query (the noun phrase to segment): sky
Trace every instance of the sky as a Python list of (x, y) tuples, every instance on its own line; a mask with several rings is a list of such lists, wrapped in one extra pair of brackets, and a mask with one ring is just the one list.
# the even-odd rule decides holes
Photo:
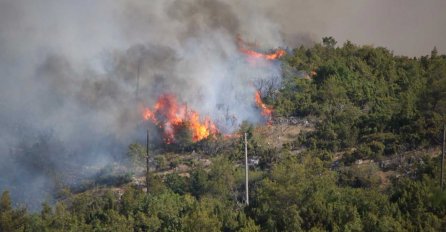
[[(304, 0), (294, 1), (270, 1), (264, 6), (274, 19), (282, 25), (283, 31), (293, 34), (307, 34), (319, 43), (322, 36), (333, 36), (341, 44), (347, 40), (357, 44), (362, 44), (387, 47), (398, 55), (417, 56), (429, 54), (435, 45), (443, 54), (446, 50), (446, 14), (446, 1), (436, 0), (419, 1), (415, 0), (375, 0), (371, 1), (361, 0), (329, 0), (325, 1), (317, 0), (308, 1)], [(273, 7), (277, 4), (282, 7)]]

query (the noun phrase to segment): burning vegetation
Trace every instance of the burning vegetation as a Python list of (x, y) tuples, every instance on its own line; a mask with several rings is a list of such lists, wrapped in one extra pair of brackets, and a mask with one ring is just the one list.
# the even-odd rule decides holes
[[(214, 123), (208, 115), (202, 116), (197, 112), (192, 109), (188, 109), (187, 103), (179, 103), (176, 96), (172, 94), (162, 94), (158, 99), (154, 106), (152, 108), (146, 107), (143, 111), (143, 116), (144, 120), (149, 121), (153, 123), (162, 130), (163, 139), (166, 144), (170, 144), (176, 142), (176, 136), (180, 131), (185, 129), (191, 133), (192, 141), (197, 142), (220, 133), (216, 123)], [(263, 103), (261, 98), (260, 91), (255, 91), (255, 103), (257, 108), (261, 110), (261, 115), (270, 123), (272, 119), (272, 108)], [(225, 137), (232, 137), (232, 134), (226, 134)]]
[(277, 49), (277, 50), (271, 53), (263, 53), (256, 51), (251, 48), (256, 48), (258, 44), (253, 43), (249, 43), (245, 41), (240, 37), (242, 36), (238, 36), (237, 39), (237, 43), (239, 50), (239, 51), (252, 58), (270, 60), (275, 60), (285, 55), (286, 54), (285, 50), (281, 49)]
[(272, 53), (262, 53), (251, 50), (241, 47), (240, 50), (243, 53), (249, 56), (249, 57), (266, 59), (267, 60), (275, 60), (285, 55), (285, 51), (283, 49), (279, 49)]
[(261, 114), (269, 121), (267, 122), (271, 122), (272, 118), (272, 108), (268, 106), (264, 103), (263, 102), (260, 93), (260, 91), (256, 91), (255, 96), (255, 101), (258, 108), (261, 109)]
[(163, 133), (164, 142), (168, 144), (175, 142), (175, 136), (178, 132), (180, 130), (184, 128), (188, 129), (192, 134), (192, 141), (197, 142), (212, 135), (216, 135), (218, 132), (217, 126), (212, 121), (209, 116), (201, 117), (199, 113), (193, 110), (188, 109), (187, 104), (178, 103), (176, 96), (171, 94), (164, 94), (159, 97), (152, 110), (149, 108), (145, 108), (143, 114), (144, 119), (150, 121), (162, 129)]
[[(153, 107), (146, 107), (143, 111), (143, 116), (144, 120), (152, 122), (162, 131), (163, 141), (167, 144), (176, 143), (176, 136), (184, 129), (191, 134), (193, 143), (221, 133), (216, 123), (207, 115), (203, 116), (193, 109), (188, 109), (187, 103), (179, 103), (175, 94), (163, 94), (159, 96), (157, 101)], [(264, 59), (268, 61), (275, 60), (286, 54), (283, 49), (279, 49), (272, 53), (261, 53), (250, 49), (248, 49), (257, 45), (243, 41), (239, 35), (237, 41), (238, 47), (240, 52), (246, 55), (250, 58), (259, 59)], [(271, 122), (273, 109), (265, 104), (262, 99), (260, 91), (256, 89), (254, 99), (255, 106), (259, 109), (262, 116), (269, 123)], [(225, 137), (232, 136), (229, 134), (225, 134)]]

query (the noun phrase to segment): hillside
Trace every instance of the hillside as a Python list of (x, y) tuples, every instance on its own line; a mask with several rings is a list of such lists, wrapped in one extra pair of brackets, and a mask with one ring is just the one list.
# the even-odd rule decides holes
[[(128, 145), (127, 159), (105, 168), (95, 176), (76, 186), (62, 186), (56, 191), (58, 200), (53, 204), (44, 204), (40, 212), (29, 212), (23, 207), (11, 207), (9, 192), (4, 192), (0, 201), (0, 231), (442, 231), (446, 226), (446, 192), (439, 189), (442, 133), (446, 120), (446, 55), (440, 55), (434, 47), (430, 55), (412, 58), (394, 55), (387, 48), (355, 45), (349, 41), (338, 47), (333, 37), (324, 37), (322, 42), (310, 47), (300, 47), (290, 50), (280, 59), (283, 76), (280, 86), (262, 85), (262, 101), (272, 109), (272, 121), (267, 125), (244, 123), (231, 137), (216, 133), (196, 142), (192, 133), (184, 133), (170, 144), (151, 143), (150, 173), (146, 187), (145, 165), (146, 147), (140, 141)], [(248, 134), (248, 151), (250, 158), (249, 205), (245, 205), (244, 164), (244, 142), (240, 135)]]

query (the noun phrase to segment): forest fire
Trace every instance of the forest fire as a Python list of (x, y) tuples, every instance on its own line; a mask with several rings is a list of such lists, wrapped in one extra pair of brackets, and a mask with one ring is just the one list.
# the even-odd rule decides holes
[(259, 91), (256, 91), (255, 96), (255, 101), (257, 106), (261, 109), (261, 113), (264, 117), (268, 119), (269, 123), (271, 121), (272, 113), (272, 108), (263, 103), (261, 96)]
[[(171, 94), (163, 94), (158, 99), (152, 109), (148, 108), (144, 108), (143, 115), (144, 120), (152, 122), (163, 131), (163, 139), (166, 144), (170, 144), (176, 141), (176, 136), (182, 129), (186, 129), (191, 133), (192, 141), (197, 142), (209, 137), (210, 136), (218, 134), (219, 131), (215, 123), (207, 116), (203, 118), (200, 117), (199, 113), (193, 110), (188, 110), (187, 105), (178, 103), (176, 96)], [(263, 103), (259, 90), (255, 92), (255, 101), (256, 105), (261, 111), (261, 115), (268, 120), (268, 124), (271, 122), (272, 112), (272, 108)], [(227, 138), (237, 137), (236, 134), (225, 134), (224, 136)]]
[(257, 52), (256, 51), (243, 48), (240, 48), (240, 51), (250, 57), (257, 58), (261, 58), (269, 60), (273, 60), (277, 59), (281, 57), (286, 53), (283, 49), (279, 49), (277, 50), (273, 53), (265, 54)]
[(218, 133), (218, 129), (208, 116), (201, 120), (199, 113), (192, 110), (188, 110), (186, 104), (179, 104), (175, 95), (165, 94), (159, 97), (152, 110), (149, 108), (145, 108), (143, 114), (144, 119), (152, 122), (160, 128), (163, 129), (163, 134), (165, 143), (169, 144), (175, 141), (175, 137), (179, 130), (184, 129), (188, 129), (191, 133), (193, 142), (197, 142), (210, 136)]
[[(172, 94), (162, 94), (158, 99), (154, 106), (151, 108), (148, 107), (144, 109), (143, 116), (144, 120), (150, 121), (162, 130), (164, 142), (168, 144), (178, 142), (178, 139), (184, 131), (191, 134), (191, 138), (193, 142), (197, 142), (216, 134), (221, 133), (214, 122), (210, 118), (209, 116), (201, 117), (198, 112), (188, 109), (187, 104), (178, 102), (176, 96)], [(254, 43), (249, 43), (242, 40), (238, 35), (237, 40), (239, 51), (245, 54), (250, 58), (257, 59), (264, 59), (269, 61), (277, 59), (286, 54), (285, 50), (279, 49), (272, 53), (262, 53), (251, 49), (258, 46)], [(255, 106), (259, 109), (262, 116), (270, 123), (272, 119), (272, 108), (262, 102), (260, 91), (256, 91), (254, 98)], [(223, 136), (231, 137), (230, 133)]]
[(237, 42), (239, 50), (250, 57), (254, 58), (270, 60), (275, 60), (285, 55), (286, 54), (285, 50), (281, 49), (279, 49), (272, 53), (264, 54), (266, 53), (261, 53), (251, 49), (247, 48), (248, 47), (256, 47), (257, 45), (252, 43), (248, 43), (243, 40), (240, 36), (237, 36)]

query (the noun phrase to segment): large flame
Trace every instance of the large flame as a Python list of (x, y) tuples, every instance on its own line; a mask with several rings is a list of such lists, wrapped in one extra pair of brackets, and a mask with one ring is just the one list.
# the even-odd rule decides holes
[(204, 117), (204, 119), (200, 119), (200, 116), (198, 112), (192, 110), (188, 110), (186, 104), (178, 104), (176, 97), (174, 95), (164, 94), (159, 97), (152, 110), (149, 108), (145, 108), (143, 114), (144, 119), (152, 122), (163, 129), (164, 137), (165, 142), (169, 144), (175, 141), (175, 135), (179, 127), (184, 126), (188, 128), (192, 135), (192, 141), (196, 142), (218, 133), (218, 129), (208, 116)]
[(259, 52), (256, 51), (248, 48), (249, 47), (257, 47), (257, 45), (255, 44), (250, 43), (246, 42), (239, 36), (237, 36), (237, 42), (239, 50), (250, 57), (254, 58), (270, 60), (274, 60), (279, 58), (286, 54), (285, 50), (281, 49), (279, 49), (272, 53), (267, 53), (267, 54)]
[(261, 113), (264, 117), (268, 119), (268, 122), (271, 122), (272, 116), (272, 108), (263, 103), (263, 102), (261, 98), (260, 91), (256, 91), (255, 96), (255, 101), (257, 106), (261, 109)]
[(279, 58), (284, 55), (285, 55), (286, 52), (282, 49), (279, 49), (277, 50), (273, 53), (265, 54), (251, 50), (243, 48), (240, 48), (240, 51), (249, 56), (255, 58), (261, 58), (269, 60), (274, 60)]
[[(195, 142), (202, 140), (212, 135), (219, 133), (217, 126), (214, 123), (208, 116), (200, 117), (199, 113), (193, 110), (188, 110), (187, 104), (179, 104), (175, 95), (169, 94), (163, 94), (158, 99), (154, 106), (151, 108), (145, 108), (143, 112), (143, 118), (148, 121), (152, 122), (163, 130), (164, 141), (168, 144), (174, 142), (175, 142), (175, 136), (180, 129), (181, 128), (186, 128), (192, 133), (192, 141)], [(261, 53), (252, 49), (257, 49), (257, 44), (243, 41), (239, 35), (236, 40), (240, 51), (245, 54), (250, 58), (257, 59), (274, 60), (279, 58), (286, 54), (285, 50), (279, 49), (272, 53)], [(262, 116), (271, 124), (272, 116), (272, 108), (263, 103), (260, 92), (256, 90), (255, 95), (255, 104), (261, 111)], [(233, 136), (232, 134), (227, 134), (224, 136), (229, 138)]]

